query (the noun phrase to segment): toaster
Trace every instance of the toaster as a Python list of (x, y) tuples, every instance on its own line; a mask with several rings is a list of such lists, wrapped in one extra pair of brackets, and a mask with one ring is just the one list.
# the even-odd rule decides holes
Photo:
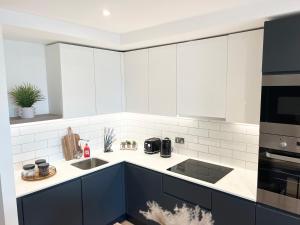
[(160, 152), (161, 146), (161, 139), (159, 138), (149, 138), (144, 141), (144, 152), (147, 154), (152, 154)]

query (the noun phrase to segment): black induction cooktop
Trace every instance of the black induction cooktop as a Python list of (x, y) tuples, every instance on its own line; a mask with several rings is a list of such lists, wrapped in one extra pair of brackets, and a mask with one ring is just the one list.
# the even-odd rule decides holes
[(168, 169), (170, 171), (190, 177), (202, 180), (213, 184), (220, 180), (222, 178), (233, 170), (232, 168), (225, 167), (212, 164), (196, 160), (190, 159), (188, 159)]

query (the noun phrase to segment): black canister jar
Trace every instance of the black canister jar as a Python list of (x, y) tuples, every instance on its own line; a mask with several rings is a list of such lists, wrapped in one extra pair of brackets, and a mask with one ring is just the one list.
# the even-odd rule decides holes
[(39, 175), (42, 177), (48, 176), (49, 174), (49, 164), (47, 163), (40, 163), (38, 166), (39, 171)]
[(164, 158), (167, 158), (171, 157), (172, 147), (172, 143), (170, 139), (168, 138), (164, 138), (162, 141), (161, 147), (160, 156)]

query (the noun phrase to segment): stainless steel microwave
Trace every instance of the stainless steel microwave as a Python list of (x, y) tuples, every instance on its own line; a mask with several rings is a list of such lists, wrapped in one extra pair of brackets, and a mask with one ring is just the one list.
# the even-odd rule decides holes
[(284, 135), (298, 137), (300, 136), (300, 74), (294, 74), (292, 75), (267, 75), (263, 76), (262, 85), (261, 108), (261, 132), (266, 133)]

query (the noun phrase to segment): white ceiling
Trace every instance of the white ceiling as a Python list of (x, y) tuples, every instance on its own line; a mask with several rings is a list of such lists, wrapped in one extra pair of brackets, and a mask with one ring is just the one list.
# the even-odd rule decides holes
[[(37, 15), (72, 23), (118, 33), (123, 33), (146, 28), (193, 17), (204, 15), (242, 6), (264, 0), (0, 0), (0, 8)], [(112, 13), (109, 17), (103, 17), (102, 12), (103, 7), (107, 9)]]

